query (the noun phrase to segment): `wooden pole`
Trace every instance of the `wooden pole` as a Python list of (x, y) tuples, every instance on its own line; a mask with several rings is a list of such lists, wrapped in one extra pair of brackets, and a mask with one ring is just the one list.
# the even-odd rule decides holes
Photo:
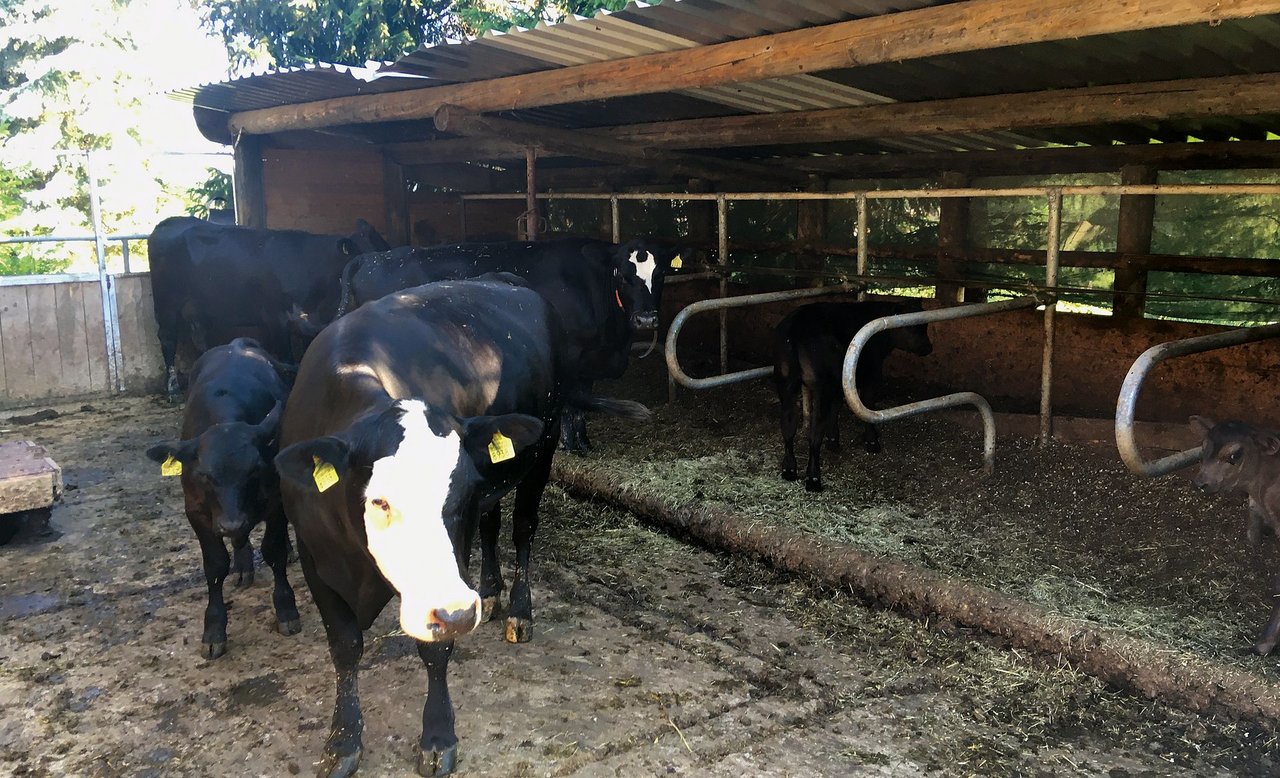
[[(962, 263), (955, 257), (955, 253), (965, 248), (968, 243), (969, 213), (969, 198), (948, 198), (940, 202), (937, 272), (938, 283), (935, 294), (937, 300), (946, 305), (953, 305), (963, 302), (982, 302), (969, 297), (971, 291), (976, 298), (978, 290), (967, 290), (951, 280), (963, 277)], [(941, 185), (945, 188), (963, 188), (969, 184), (966, 174), (947, 170), (941, 177)]]
[(536, 149), (530, 145), (526, 150), (526, 210), (523, 216), (523, 226), (520, 231), (523, 240), (534, 241), (538, 239), (540, 215), (540, 210), (537, 198), (536, 177)]
[(383, 154), (384, 205), (385, 225), (387, 231), (384, 236), (391, 245), (410, 245), (410, 238), (408, 196), (404, 168)]
[[(1135, 256), (1149, 254), (1152, 240), (1155, 198), (1149, 195), (1122, 195), (1120, 199), (1117, 238), (1117, 251), (1121, 258), (1115, 272), (1114, 281), (1113, 316), (1126, 319), (1142, 318), (1145, 305), (1143, 294), (1147, 285), (1147, 268)], [(1152, 166), (1128, 165), (1121, 169), (1121, 185), (1152, 184), (1157, 183), (1157, 172)]]
[(238, 138), (234, 148), (233, 193), (237, 224), (248, 227), (263, 228), (267, 226), (266, 202), (261, 139), (253, 136), (243, 136)]
[(231, 114), (228, 123), (231, 135), (428, 118), (442, 105), (454, 104), (479, 112), (535, 107), (705, 87), (1040, 42), (1251, 17), (1280, 12), (1279, 0), (1040, 0), (971, 0), (693, 48), (546, 70), (490, 80), (370, 95), (355, 95)]

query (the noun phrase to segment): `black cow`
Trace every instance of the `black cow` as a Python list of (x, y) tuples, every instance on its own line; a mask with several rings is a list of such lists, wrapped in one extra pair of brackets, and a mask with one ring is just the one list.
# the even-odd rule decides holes
[(357, 231), (349, 237), (317, 235), (299, 231), (267, 230), (217, 224), (190, 217), (170, 217), (157, 224), (148, 239), (154, 307), (170, 399), (176, 399), (180, 386), (174, 363), (179, 340), (187, 333), (197, 354), (244, 334), (255, 334), (270, 353), (283, 360), (294, 360), (287, 323), (291, 306), (298, 305), (311, 316), (327, 322), (336, 314), (342, 269), (351, 258), (362, 253), (388, 249), (388, 244), (366, 221), (357, 220)]
[[(338, 677), (335, 710), (321, 774), (347, 776), (360, 760), (362, 721), (356, 690), (356, 673), (363, 649), (363, 635), (392, 596), (400, 593), (400, 627), (414, 639), (429, 676), (417, 770), (426, 775), (450, 773), (456, 764), (457, 740), (446, 676), (454, 639), (475, 629), (504, 585), (497, 560), (498, 500), (515, 487), (513, 530), (517, 559), (506, 639), (528, 640), (532, 618), (528, 575), (539, 501), (549, 475), (564, 400), (637, 418), (647, 414), (642, 405), (562, 394), (563, 335), (547, 302), (532, 290), (493, 279), (434, 283), (393, 294), (343, 316), (319, 334), (304, 356), (284, 417), (278, 466), (287, 516), (294, 525), (303, 570), (324, 623)], [(480, 591), (471, 588), (465, 568), (476, 528), (481, 532), (482, 558)]]
[[(857, 331), (874, 319), (920, 309), (901, 304), (885, 302), (821, 302), (801, 306), (787, 315), (775, 330), (775, 356), (773, 377), (781, 406), (781, 424), (784, 452), (781, 468), (784, 480), (797, 480), (794, 440), (800, 422), (797, 401), (801, 402), (809, 427), (809, 456), (805, 484), (807, 491), (821, 491), (821, 446), (824, 435), (833, 451), (839, 448), (838, 409), (843, 403), (842, 371), (846, 352)], [(932, 350), (925, 325), (889, 330), (874, 337), (862, 351), (855, 381), (861, 397), (869, 405), (868, 393), (873, 392), (881, 380), (883, 362), (895, 348), (923, 356), (930, 354)], [(866, 424), (864, 430), (863, 444), (866, 451), (873, 453), (881, 450), (878, 432), (874, 425)]]
[[(1249, 515), (1246, 535), (1251, 545), (1260, 543), (1264, 528), (1274, 536), (1280, 537), (1280, 432), (1253, 426), (1241, 421), (1229, 421), (1217, 423), (1207, 417), (1193, 416), (1190, 423), (1203, 437), (1199, 470), (1193, 478), (1194, 487), (1209, 494), (1227, 491), (1243, 491), (1248, 497)], [(1273, 607), (1271, 615), (1253, 647), (1254, 652), (1264, 656), (1271, 653), (1280, 639), (1280, 572), (1271, 581)]]
[[(595, 380), (619, 378), (626, 369), (632, 337), (638, 334), (656, 334), (663, 280), (679, 253), (639, 239), (620, 245), (589, 238), (567, 238), (548, 241), (459, 244), (426, 248), (403, 248), (356, 258), (343, 270), (341, 313), (395, 291), (433, 281), (467, 278), (490, 272), (509, 272), (527, 279), (528, 285), (551, 302), (567, 334), (568, 363), (574, 367), (575, 387), (587, 394)], [(564, 425), (564, 446), (581, 454), (591, 448), (581, 411), (568, 409)]]
[(181, 475), (186, 515), (200, 543), (208, 589), (201, 654), (211, 660), (225, 653), (227, 618), (222, 584), (229, 571), (229, 557), (223, 539), (232, 541), (238, 586), (247, 586), (254, 581), (253, 554), (249, 541), (250, 530), (261, 520), (266, 524), (261, 550), (274, 575), (274, 602), (278, 631), (288, 636), (300, 631), (299, 616), (286, 572), (289, 543), (279, 492), (279, 481), (272, 466), (283, 403), (288, 391), (281, 367), (256, 341), (244, 337), (206, 352), (194, 364), (184, 415), (181, 440), (159, 444), (147, 450), (147, 457), (162, 463), (162, 474)]

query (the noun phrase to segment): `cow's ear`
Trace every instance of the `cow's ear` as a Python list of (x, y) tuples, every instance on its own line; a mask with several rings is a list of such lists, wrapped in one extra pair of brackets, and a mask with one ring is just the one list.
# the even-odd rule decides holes
[(338, 243), (339, 251), (344, 255), (350, 257), (358, 256), (361, 252), (356, 242), (349, 238), (339, 238)]
[(282, 480), (287, 480), (304, 489), (313, 489), (319, 492), (326, 491), (349, 474), (350, 448), (347, 442), (337, 437), (327, 436), (293, 444), (280, 452), (273, 461)]
[(264, 445), (275, 439), (278, 433), (284, 405), (282, 400), (277, 402), (272, 409), (255, 427), (255, 436), (259, 445)]
[(1204, 416), (1194, 415), (1189, 418), (1189, 425), (1202, 435), (1207, 434), (1215, 425), (1214, 420)]
[(1254, 432), (1252, 436), (1262, 452), (1269, 456), (1273, 456), (1280, 452), (1280, 437), (1275, 432), (1258, 430)]
[(189, 440), (183, 441), (167, 441), (151, 447), (145, 452), (147, 457), (153, 461), (161, 464), (161, 474), (166, 476), (181, 475), (184, 466), (188, 466), (196, 460), (198, 446), (198, 438)]
[(461, 420), (461, 430), (464, 448), (473, 461), (480, 467), (512, 459), (541, 438), (545, 425), (539, 418), (523, 414), (508, 414), (499, 416), (481, 416)]

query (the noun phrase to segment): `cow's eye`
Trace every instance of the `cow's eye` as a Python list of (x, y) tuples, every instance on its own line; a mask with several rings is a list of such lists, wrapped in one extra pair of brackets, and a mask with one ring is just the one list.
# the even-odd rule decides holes
[(1242, 450), (1236, 450), (1228, 455), (1227, 460), (1229, 464), (1238, 464), (1241, 458), (1242, 454)]
[(390, 509), (389, 503), (383, 498), (374, 498), (371, 502), (374, 506), (384, 511), (389, 511)]

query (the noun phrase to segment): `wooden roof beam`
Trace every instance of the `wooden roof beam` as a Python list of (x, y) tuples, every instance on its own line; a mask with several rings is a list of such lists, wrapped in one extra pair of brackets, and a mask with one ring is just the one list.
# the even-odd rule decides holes
[(468, 137), (494, 138), (555, 153), (665, 172), (668, 177), (700, 178), (719, 181), (753, 176), (763, 180), (771, 180), (791, 185), (804, 185), (812, 179), (808, 174), (775, 166), (710, 158), (668, 151), (643, 144), (619, 142), (606, 137), (552, 127), (529, 124), (479, 115), (455, 106), (442, 106), (433, 119), (438, 130)]
[(675, 121), (613, 128), (607, 135), (620, 142), (679, 149), (814, 143), (923, 135), (938, 135), (1075, 126), (1121, 122), (1155, 122), (1198, 118), (1255, 116), (1280, 113), (1280, 74), (1265, 74), (1094, 87), (904, 103), (891, 103), (845, 108)]
[(231, 114), (228, 123), (230, 134), (261, 134), (293, 129), (430, 118), (442, 105), (451, 104), (479, 112), (527, 108), (713, 86), (1023, 44), (1234, 19), (1280, 12), (1279, 0), (1065, 0), (966, 0), (966, 1), (674, 51), (547, 70), (489, 80), (371, 95), (355, 95)]

